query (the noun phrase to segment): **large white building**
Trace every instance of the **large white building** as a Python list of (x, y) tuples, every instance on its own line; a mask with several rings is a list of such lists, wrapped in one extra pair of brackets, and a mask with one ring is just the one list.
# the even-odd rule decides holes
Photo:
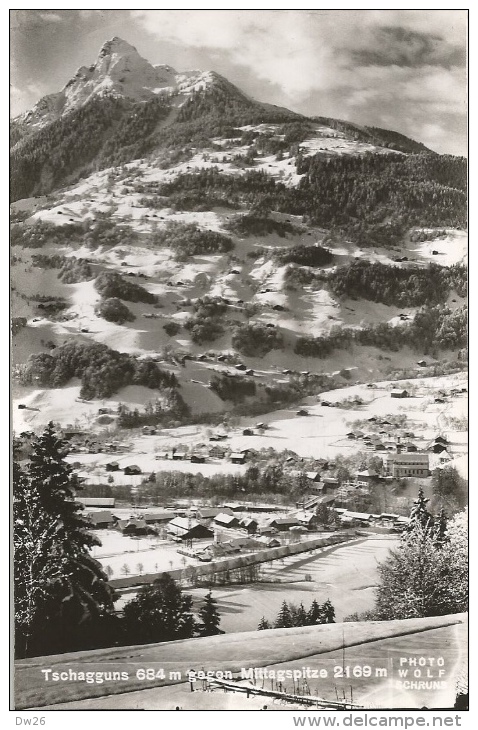
[(389, 453), (387, 456), (387, 466), (389, 471), (393, 477), (411, 477), (415, 476), (422, 477), (426, 477), (430, 475), (429, 460), (429, 454), (425, 453)]

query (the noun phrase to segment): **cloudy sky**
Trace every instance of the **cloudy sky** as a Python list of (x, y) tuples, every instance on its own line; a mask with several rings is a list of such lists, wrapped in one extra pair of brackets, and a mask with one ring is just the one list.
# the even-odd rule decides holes
[(11, 10), (11, 112), (13, 116), (31, 107), (39, 98), (62, 88), (80, 66), (93, 64), (103, 43), (116, 35), (134, 45), (142, 56), (153, 64), (166, 63), (178, 70), (200, 69), (217, 71), (255, 98), (290, 108), (304, 114), (329, 116), (400, 131), (439, 152), (460, 155), (467, 155), (466, 125), (467, 113), (466, 61), (467, 10), (391, 10)]

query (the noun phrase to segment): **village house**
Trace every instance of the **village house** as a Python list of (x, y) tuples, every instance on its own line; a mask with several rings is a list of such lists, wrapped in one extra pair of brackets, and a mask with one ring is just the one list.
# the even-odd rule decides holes
[(326, 493), (327, 489), (326, 485), (324, 481), (319, 481), (317, 482), (311, 482), (308, 486), (311, 492), (316, 494), (319, 496), (321, 496)]
[(429, 457), (428, 453), (402, 453), (400, 454), (389, 454), (387, 460), (387, 467), (392, 476), (397, 478), (417, 476), (418, 477), (426, 477), (430, 475), (429, 466)]
[(149, 511), (141, 512), (141, 514), (137, 516), (140, 517), (148, 524), (164, 524), (169, 522), (173, 519), (175, 515), (173, 511), (169, 510), (151, 510)]
[(405, 389), (393, 389), (391, 392), (391, 397), (394, 398), (408, 398), (409, 396), (408, 391)]
[(392, 524), (398, 520), (399, 516), (399, 515), (392, 513), (381, 513), (378, 517), (379, 521), (385, 524)]
[(92, 528), (97, 529), (106, 529), (113, 526), (118, 519), (113, 515), (111, 511), (107, 510), (98, 510), (96, 511), (85, 511), (84, 516), (90, 521)]
[(397, 450), (397, 443), (398, 442), (385, 440), (383, 443), (384, 446), (387, 451), (393, 451)]
[(144, 425), (142, 429), (142, 434), (145, 435), (154, 435), (157, 433), (157, 429), (155, 428), (156, 427)]
[(209, 449), (208, 453), (210, 458), (224, 459), (225, 458), (226, 450), (223, 448), (219, 446), (214, 446)]
[(191, 463), (203, 464), (206, 462), (206, 458), (204, 455), (200, 454), (194, 454), (193, 452), (190, 459)]
[(280, 547), (281, 543), (279, 539), (275, 537), (270, 536), (263, 534), (256, 538), (257, 541), (268, 548)]
[(241, 512), (246, 511), (250, 508), (246, 504), (242, 504), (237, 502), (228, 502), (223, 504), (222, 509), (218, 511), (227, 513), (236, 512)]
[(108, 472), (114, 472), (119, 470), (119, 463), (115, 461), (116, 462), (110, 462), (105, 465), (105, 470)]
[(227, 434), (221, 433), (216, 433), (209, 437), (209, 441), (220, 441), (225, 440), (228, 438)]
[(317, 528), (318, 521), (318, 517), (314, 512), (305, 510), (298, 512), (295, 516), (300, 525), (305, 527), (309, 530), (313, 530)]
[(341, 524), (348, 525), (366, 525), (371, 523), (372, 519), (372, 514), (368, 513), (363, 513), (345, 510), (340, 517)]
[(123, 471), (124, 475), (138, 475), (142, 474), (142, 472), (141, 468), (137, 465), (129, 465), (125, 467), (124, 467)]
[(184, 450), (174, 450), (172, 454), (172, 459), (176, 461), (181, 460), (183, 460), (187, 458), (187, 452)]
[(168, 523), (167, 528), (166, 527), (168, 533), (184, 542), (193, 540), (194, 539), (204, 539), (208, 538), (212, 539), (214, 534), (212, 530), (203, 525), (196, 520), (192, 520), (186, 517), (176, 517)]
[(408, 453), (414, 453), (418, 452), (418, 448), (414, 443), (410, 442), (405, 442), (398, 445), (400, 446), (402, 451), (406, 451)]
[(258, 524), (256, 520), (252, 518), (246, 518), (242, 520), (241, 519), (240, 526), (248, 532), (248, 534), (254, 534), (256, 533), (258, 528)]
[(447, 450), (446, 444), (435, 442), (429, 446), (427, 450), (433, 452), (431, 453), (440, 454)]
[(80, 429), (66, 426), (62, 431), (62, 435), (64, 439), (70, 440), (75, 439), (76, 441), (81, 440), (87, 439), (88, 433)]
[(356, 471), (356, 483), (361, 486), (366, 486), (375, 481), (378, 477), (378, 473), (373, 470), (368, 469), (366, 470)]
[(353, 432), (353, 435), (355, 439), (361, 439), (363, 438), (365, 434), (361, 430), (357, 430)]
[(209, 521), (213, 520), (216, 516), (222, 512), (224, 512), (223, 508), (206, 507), (202, 507), (197, 510), (196, 515), (196, 519), (203, 521)]
[(292, 527), (296, 527), (300, 525), (297, 518), (288, 516), (290, 517), (276, 518), (269, 522), (269, 527), (273, 528), (281, 532), (288, 531)]
[(301, 500), (296, 503), (297, 508), (299, 508), (305, 511), (309, 511), (316, 508), (321, 505), (330, 505), (336, 500), (334, 495), (319, 495), (310, 495), (304, 496)]
[(239, 520), (236, 516), (228, 514), (224, 512), (221, 512), (214, 518), (214, 522), (217, 526), (227, 528), (235, 528), (239, 527)]
[(156, 534), (156, 530), (151, 526), (149, 526), (142, 518), (129, 518), (131, 519), (117, 520), (116, 527), (126, 536), (144, 536), (149, 534), (152, 535)]
[(246, 460), (246, 454), (242, 452), (234, 452), (230, 454), (230, 459), (233, 464), (244, 464)]

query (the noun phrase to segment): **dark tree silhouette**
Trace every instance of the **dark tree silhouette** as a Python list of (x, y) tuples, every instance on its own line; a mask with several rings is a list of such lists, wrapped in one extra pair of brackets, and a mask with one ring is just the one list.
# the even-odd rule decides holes
[(221, 620), (217, 607), (217, 602), (213, 597), (210, 589), (204, 598), (204, 602), (199, 611), (199, 616), (201, 623), (199, 627), (199, 632), (200, 636), (206, 636), (215, 635), (223, 632), (218, 628)]
[(291, 611), (293, 621), (293, 625), (298, 627), (307, 625), (307, 613), (302, 602), (301, 602), (298, 607), (294, 607), (294, 611)]
[(323, 623), (335, 623), (335, 610), (329, 598), (321, 605), (322, 620)]
[(15, 463), (13, 475), (14, 549), (16, 656), (30, 656), (92, 647), (108, 641), (106, 626), (111, 624), (114, 594), (100, 565), (90, 554), (90, 549), (101, 542), (87, 531), (92, 524), (81, 515), (81, 505), (75, 501), (76, 484), (69, 465), (64, 460), (68, 445), (56, 436), (51, 422), (40, 437), (33, 441), (30, 460), (24, 469)]
[(142, 587), (135, 598), (124, 606), (124, 618), (127, 637), (129, 642), (144, 644), (192, 637), (197, 626), (191, 610), (192, 606), (192, 596), (182, 593), (181, 589), (167, 572), (151, 584)]
[(293, 626), (292, 618), (288, 603), (284, 600), (281, 607), (274, 624), (274, 628), (289, 628)]
[(320, 605), (315, 598), (311, 604), (310, 608), (307, 614), (307, 620), (309, 625), (314, 625), (322, 623), (322, 613)]
[(431, 529), (433, 522), (433, 517), (426, 507), (430, 499), (425, 498), (424, 493), (422, 488), (420, 487), (416, 501), (415, 499), (413, 505), (410, 515), (410, 522), (406, 529), (410, 533), (414, 531), (418, 524), (426, 530)]

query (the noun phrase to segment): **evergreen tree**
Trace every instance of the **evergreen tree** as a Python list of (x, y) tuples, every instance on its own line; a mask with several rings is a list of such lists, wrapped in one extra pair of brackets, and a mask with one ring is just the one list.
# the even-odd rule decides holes
[(433, 488), (434, 504), (444, 507), (453, 513), (465, 506), (467, 502), (467, 484), (454, 467), (448, 465), (441, 469), (436, 469), (433, 474), (432, 481)]
[(197, 626), (191, 610), (192, 606), (192, 597), (187, 594), (183, 594), (180, 588), (167, 572), (152, 583), (141, 588), (135, 599), (126, 604), (124, 608), (124, 617), (127, 636), (129, 642), (146, 644), (192, 637)]
[(335, 610), (329, 598), (321, 605), (322, 623), (335, 623)]
[(429, 500), (425, 498), (424, 493), (422, 488), (420, 488), (418, 494), (418, 495), (410, 514), (410, 521), (407, 530), (410, 533), (414, 531), (418, 524), (426, 530), (431, 529), (433, 522), (433, 518), (427, 507)]
[(469, 583), (468, 527), (468, 508), (464, 508), (466, 509), (454, 516), (454, 518), (448, 522), (447, 529), (447, 541), (443, 548), (444, 554), (452, 564), (452, 574), (453, 578), (452, 583), (448, 587), (449, 592), (451, 592), (456, 605), (460, 611), (466, 611), (468, 605)]
[(87, 531), (91, 524), (81, 516), (81, 506), (75, 499), (76, 483), (71, 474), (71, 467), (64, 461), (66, 442), (58, 439), (51, 422), (42, 435), (32, 442), (32, 454), (25, 470), (15, 463), (13, 473), (14, 556), (16, 652), (17, 656), (29, 656), (92, 647), (109, 641), (106, 626), (111, 627), (114, 594), (100, 565), (90, 554), (91, 547), (101, 543)]
[(257, 628), (258, 631), (262, 630), (271, 629), (272, 627), (269, 621), (265, 619), (264, 615), (260, 621)]
[(417, 523), (413, 532), (409, 534), (409, 539), (401, 545), (399, 549), (390, 551), (389, 556), (386, 561), (379, 566), (380, 583), (377, 592), (377, 615), (384, 620), (409, 618), (430, 615), (436, 615), (428, 611), (428, 604), (432, 603), (434, 593), (433, 589), (435, 580), (434, 563), (435, 551), (430, 536), (422, 525)]
[(391, 551), (386, 561), (379, 566), (380, 581), (377, 593), (376, 609), (378, 619), (385, 620), (445, 615), (451, 613), (466, 611), (468, 603), (467, 592), (467, 579), (468, 575), (466, 541), (459, 540), (437, 545), (434, 533), (418, 522), (413, 531), (403, 534), (401, 543), (398, 549)]
[(322, 623), (322, 614), (321, 607), (318, 603), (316, 599), (314, 599), (311, 604), (311, 606), (307, 614), (307, 621), (308, 625), (314, 625)]
[(443, 506), (438, 516), (434, 521), (433, 530), (433, 538), (435, 543), (437, 547), (442, 547), (446, 543), (448, 539), (447, 532), (447, 517)]
[(293, 626), (291, 612), (289, 607), (285, 599), (282, 603), (281, 607), (274, 624), (274, 628), (289, 628)]
[(208, 636), (222, 633), (219, 627), (221, 619), (217, 609), (217, 601), (212, 596), (211, 590), (209, 590), (204, 599), (203, 605), (199, 611), (199, 616), (202, 622), (199, 628), (199, 634), (202, 636)]
[(294, 612), (293, 619), (293, 625), (298, 627), (307, 625), (307, 613), (302, 602), (296, 607)]

